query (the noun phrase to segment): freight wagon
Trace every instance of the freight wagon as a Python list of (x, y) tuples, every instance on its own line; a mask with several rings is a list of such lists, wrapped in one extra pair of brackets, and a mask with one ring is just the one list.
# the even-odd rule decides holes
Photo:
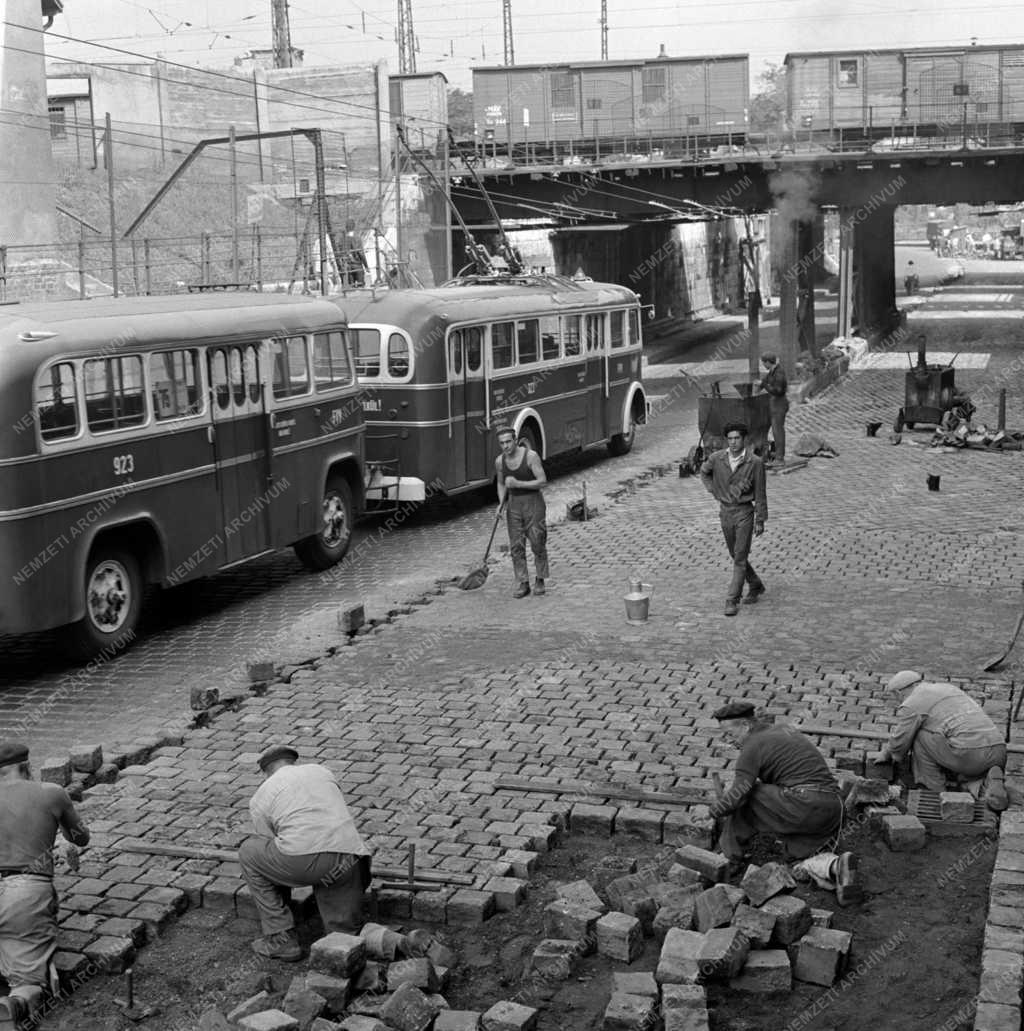
[(487, 153), (597, 156), (663, 150), (669, 155), (725, 144), (743, 144), (747, 128), (749, 96), (749, 63), (747, 54), (677, 58), (665, 56), (649, 59), (478, 68), (473, 70), (473, 94), (476, 141)]

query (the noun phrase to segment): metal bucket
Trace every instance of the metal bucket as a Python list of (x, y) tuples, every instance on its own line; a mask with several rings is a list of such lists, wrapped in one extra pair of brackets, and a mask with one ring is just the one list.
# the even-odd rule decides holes
[(623, 597), (626, 608), (627, 622), (632, 625), (643, 625), (647, 622), (651, 597), (654, 589), (652, 585), (637, 581), (630, 584), (632, 591)]

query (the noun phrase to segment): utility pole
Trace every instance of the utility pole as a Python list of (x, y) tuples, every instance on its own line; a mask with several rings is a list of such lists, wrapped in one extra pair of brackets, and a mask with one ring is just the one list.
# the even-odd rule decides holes
[(511, 66), (515, 64), (512, 23), (511, 0), (502, 0), (503, 16), (504, 58), (504, 65)]
[(601, 60), (605, 61), (608, 60), (608, 29), (607, 0), (601, 0), (601, 12), (600, 23), (601, 31), (600, 35), (601, 43)]
[(400, 74), (416, 73), (416, 44), (413, 21), (411, 0), (398, 0), (398, 25), (397, 29), (399, 53), (399, 68)]
[(272, 0), (272, 32), (274, 68), (289, 68), (293, 65), (287, 0)]

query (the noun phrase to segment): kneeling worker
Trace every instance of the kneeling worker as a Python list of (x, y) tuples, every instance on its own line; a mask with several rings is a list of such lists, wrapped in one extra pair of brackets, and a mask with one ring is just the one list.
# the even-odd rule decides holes
[(38, 1014), (46, 988), (53, 985), (49, 966), (56, 951), (58, 900), (53, 882), (55, 841), (58, 830), (72, 846), (86, 846), (90, 837), (67, 792), (56, 784), (32, 781), (27, 746), (16, 742), (0, 742), (0, 973), (7, 982), (11, 993), (0, 1001), (0, 1027), (21, 1027), (21, 1021), (42, 1020)]
[(878, 760), (903, 760), (909, 753), (912, 774), (916, 783), (936, 792), (946, 791), (947, 776), (959, 780), (977, 799), (984, 795), (987, 806), (997, 812), (1007, 809), (1008, 800), (1003, 779), (1007, 753), (1003, 735), (978, 704), (953, 684), (926, 681), (917, 671), (900, 671), (889, 680), (887, 688), (901, 699), (897, 712), (897, 721)]
[(370, 855), (360, 836), (333, 773), (318, 763), (297, 765), (298, 753), (289, 746), (277, 745), (264, 752), (257, 762), (266, 779), (250, 799), (250, 812), (257, 835), (245, 841), (239, 849), (239, 862), (259, 915), (263, 936), (253, 941), (252, 948), (259, 956), (297, 962), (302, 956), (292, 914), (286, 902), (292, 887), (312, 886), (325, 930), (357, 933), (362, 922), (363, 894), (370, 881)]
[(802, 733), (790, 726), (768, 724), (757, 719), (752, 702), (732, 702), (714, 711), (724, 737), (740, 749), (731, 786), (719, 792), (710, 814), (720, 820), (719, 849), (733, 861), (744, 859), (745, 848), (759, 831), (779, 837), (789, 859), (808, 859), (801, 872), (836, 891), (839, 904), (843, 906), (860, 899), (856, 858), (851, 852), (815, 854), (838, 835), (844, 810), (839, 787), (820, 752)]

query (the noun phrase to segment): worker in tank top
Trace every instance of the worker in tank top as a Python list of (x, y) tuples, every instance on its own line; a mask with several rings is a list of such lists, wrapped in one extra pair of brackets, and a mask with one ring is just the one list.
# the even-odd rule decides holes
[(498, 439), (501, 452), (495, 462), (499, 503), (506, 503), (510, 552), (517, 586), (513, 593), (513, 598), (523, 598), (531, 593), (525, 545), (528, 540), (534, 557), (535, 570), (533, 594), (542, 595), (546, 593), (545, 582), (549, 573), (547, 550), (546, 507), (541, 489), (547, 482), (540, 456), (518, 442), (514, 431), (509, 426), (499, 430)]

